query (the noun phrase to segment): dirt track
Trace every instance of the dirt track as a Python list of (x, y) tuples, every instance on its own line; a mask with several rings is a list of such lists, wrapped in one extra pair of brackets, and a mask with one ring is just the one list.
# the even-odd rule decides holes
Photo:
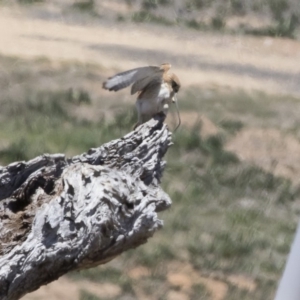
[(147, 25), (138, 25), (122, 23), (109, 24), (91, 23), (87, 25), (78, 25), (63, 18), (53, 17), (32, 17), (22, 8), (16, 9), (2, 8), (0, 12), (0, 53), (22, 57), (46, 57), (52, 60), (71, 60), (96, 63), (108, 69), (123, 69), (150, 64), (159, 64), (163, 62), (171, 62), (175, 71), (181, 79), (184, 86), (196, 84), (201, 85), (218, 85), (243, 88), (247, 90), (256, 89), (272, 93), (292, 93), (300, 96), (300, 64), (296, 63), (300, 60), (300, 42), (286, 39), (258, 38), (246, 36), (213, 35), (180, 28), (168, 27), (159, 27)]

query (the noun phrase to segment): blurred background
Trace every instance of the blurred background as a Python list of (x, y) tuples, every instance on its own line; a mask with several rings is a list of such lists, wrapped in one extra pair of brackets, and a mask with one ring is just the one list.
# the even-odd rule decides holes
[[(297, 0), (43, 0), (0, 0), (0, 165), (20, 160), (27, 160), (43, 153), (64, 153), (69, 156), (79, 154), (129, 132), (136, 120), (135, 97), (130, 96), (128, 90), (112, 93), (102, 90), (102, 82), (114, 73), (132, 68), (169, 62), (183, 84), (178, 96), (183, 126), (172, 136), (174, 143), (166, 155), (167, 165), (161, 185), (173, 200), (172, 208), (159, 215), (165, 222), (165, 227), (143, 246), (125, 253), (108, 264), (84, 271), (71, 273), (23, 298), (27, 300), (101, 300), (105, 299), (126, 300), (178, 300), (273, 299), (291, 244), (299, 217), (300, 201), (300, 4)], [(177, 121), (175, 112), (171, 112), (167, 121), (171, 129), (175, 127)]]

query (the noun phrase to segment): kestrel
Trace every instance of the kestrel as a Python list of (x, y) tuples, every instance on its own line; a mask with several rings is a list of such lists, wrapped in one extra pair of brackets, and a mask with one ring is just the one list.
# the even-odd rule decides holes
[(158, 113), (162, 112), (167, 114), (170, 103), (177, 103), (177, 94), (181, 86), (178, 78), (175, 74), (167, 72), (171, 69), (171, 64), (165, 63), (160, 66), (149, 66), (137, 68), (116, 74), (103, 83), (103, 88), (112, 91), (117, 91), (132, 85), (131, 90), (131, 95), (138, 93), (136, 104), (138, 115), (138, 121), (134, 128), (149, 120)]

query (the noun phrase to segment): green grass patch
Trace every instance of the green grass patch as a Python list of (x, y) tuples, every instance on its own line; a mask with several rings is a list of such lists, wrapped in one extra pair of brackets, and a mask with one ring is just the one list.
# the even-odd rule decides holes
[(210, 294), (207, 290), (205, 286), (206, 285), (200, 284), (194, 284), (192, 287), (192, 293), (190, 299), (193, 300), (199, 300), (199, 299), (203, 300), (207, 300), (211, 299), (211, 295)]
[(120, 136), (129, 131), (133, 123), (132, 120), (135, 115), (126, 113), (122, 111), (117, 115), (115, 120), (110, 123), (100, 118), (98, 122), (77, 119), (70, 115), (68, 110), (72, 110), (74, 106), (91, 104), (90, 95), (85, 91), (79, 91), (74, 95), (70, 90), (53, 92), (51, 91), (27, 95), (23, 102), (16, 103), (11, 99), (2, 102), (2, 111), (5, 115), (2, 120), (2, 129), (0, 132), (1, 139), (10, 141), (9, 145), (0, 150), (0, 161), (5, 164), (19, 160), (27, 160), (45, 152), (49, 153), (62, 152), (72, 154), (85, 152), (90, 148), (99, 146), (103, 143)]
[(68, 276), (74, 280), (79, 280), (84, 278), (90, 280), (94, 282), (106, 282), (108, 281), (113, 283), (117, 283), (119, 282), (121, 277), (122, 277), (122, 273), (121, 271), (114, 268), (107, 268), (103, 267), (103, 268), (99, 267), (95, 267), (90, 269), (72, 272)]
[(84, 290), (80, 291), (80, 294), (79, 299), (82, 300), (100, 300), (103, 299), (96, 296), (95, 295), (88, 292)]
[(298, 112), (300, 109), (300, 103), (299, 98), (287, 95), (276, 95), (269, 94), (259, 91), (248, 92), (241, 89), (213, 88), (204, 88), (194, 87), (186, 90), (180, 97), (180, 108), (184, 111), (193, 111), (198, 112), (207, 116), (222, 128), (232, 134), (243, 127), (250, 127), (273, 128), (280, 129), (284, 131), (297, 132), (300, 128), (300, 116)]
[(99, 283), (109, 282), (118, 285), (122, 288), (123, 293), (129, 294), (133, 294), (133, 290), (131, 281), (129, 277), (125, 275), (123, 271), (115, 268), (105, 267), (95, 267), (97, 268), (92, 268), (90, 269), (72, 272), (68, 274), (68, 277), (74, 280), (80, 280), (84, 279)]
[(165, 263), (169, 261), (172, 261), (176, 256), (175, 252), (177, 252), (170, 245), (162, 243), (160, 243), (155, 246), (157, 247), (152, 247), (149, 249), (146, 247), (141, 247), (135, 250), (136, 258), (136, 260), (135, 260), (138, 265), (142, 265), (146, 267), (151, 268), (158, 265), (160, 263)]
[[(257, 92), (249, 94), (241, 90), (208, 89), (190, 88), (182, 96), (181, 108), (185, 111), (195, 111), (206, 115), (223, 129), (222, 133), (204, 138), (201, 134), (201, 123), (191, 128), (181, 127), (173, 136), (174, 145), (169, 149), (166, 156), (167, 164), (162, 182), (163, 189), (168, 193), (173, 201), (173, 205), (170, 210), (161, 214), (165, 227), (160, 231), (144, 246), (128, 251), (118, 258), (116, 267), (113, 261), (105, 266), (72, 273), (68, 276), (75, 280), (87, 279), (96, 282), (110, 282), (121, 286), (124, 295), (134, 297), (132, 280), (126, 275), (126, 270), (138, 266), (143, 266), (150, 270), (151, 275), (136, 282), (149, 295), (154, 295), (158, 299), (165, 299), (170, 288), (167, 282), (168, 266), (174, 262), (191, 263), (196, 270), (208, 273), (219, 272), (223, 274), (244, 274), (254, 279), (259, 284), (254, 292), (243, 291), (233, 286), (229, 290), (227, 299), (253, 299), (264, 300), (276, 290), (276, 283), (279, 279), (293, 238), (298, 218), (298, 212), (296, 204), (300, 197), (300, 189), (287, 179), (279, 177), (258, 167), (238, 160), (235, 154), (225, 150), (226, 139), (240, 130), (251, 126), (283, 129), (287, 114), (294, 125), (295, 132), (300, 124), (300, 117), (296, 112), (300, 105), (298, 99), (292, 97), (270, 96)], [(82, 87), (70, 89), (70, 84), (61, 79), (61, 88), (51, 89), (35, 89), (36, 76), (43, 78), (64, 78), (72, 66), (67, 65), (60, 70), (60, 75), (54, 72), (35, 72), (34, 63), (21, 60), (15, 69), (11, 69), (9, 81), (12, 86), (16, 84), (22, 90), (15, 99), (12, 89), (6, 89), (7, 84), (3, 80), (2, 85), (0, 120), (0, 158), (1, 164), (30, 159), (45, 152), (52, 153), (62, 152), (71, 155), (79, 154), (128, 133), (136, 121), (136, 111), (125, 106), (121, 108), (115, 118), (109, 121), (99, 117), (97, 121), (87, 120), (74, 116), (73, 109), (79, 107), (92, 110), (96, 107), (98, 99)], [(75, 64), (77, 80), (89, 72), (91, 81), (94, 77), (95, 66), (81, 66)], [(194, 300), (198, 293), (204, 299), (209, 298), (202, 286), (193, 286), (190, 297)], [(18, 59), (0, 57), (0, 65), (7, 67), (15, 65)], [(48, 66), (48, 61), (40, 61), (43, 67)], [(85, 295), (81, 297), (94, 297), (94, 295)], [(108, 101), (101, 99), (104, 105)]]

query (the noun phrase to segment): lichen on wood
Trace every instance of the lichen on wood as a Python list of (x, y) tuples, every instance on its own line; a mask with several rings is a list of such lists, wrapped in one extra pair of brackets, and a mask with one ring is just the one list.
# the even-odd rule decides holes
[(106, 263), (128, 249), (136, 247), (146, 242), (163, 223), (158, 217), (156, 213), (169, 207), (171, 203), (169, 196), (159, 186), (165, 164), (162, 159), (171, 143), (171, 136), (164, 122), (164, 116), (158, 116), (123, 137), (96, 148), (91, 149), (86, 153), (68, 159), (62, 154), (45, 154), (27, 162), (16, 162), (0, 169), (0, 299), (14, 300), (56, 279), (70, 271), (83, 269)]

